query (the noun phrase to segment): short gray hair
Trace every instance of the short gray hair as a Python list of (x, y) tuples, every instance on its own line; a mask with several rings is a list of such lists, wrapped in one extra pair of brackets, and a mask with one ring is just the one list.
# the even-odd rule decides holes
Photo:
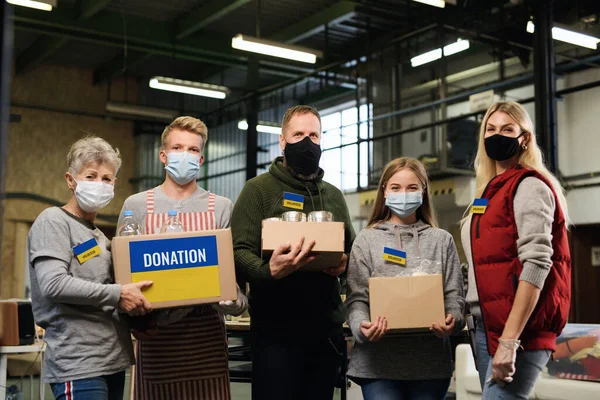
[(67, 155), (67, 165), (71, 174), (76, 175), (87, 165), (91, 163), (107, 164), (113, 167), (116, 175), (122, 163), (119, 150), (113, 147), (103, 139), (95, 136), (88, 136), (79, 140), (72, 145)]

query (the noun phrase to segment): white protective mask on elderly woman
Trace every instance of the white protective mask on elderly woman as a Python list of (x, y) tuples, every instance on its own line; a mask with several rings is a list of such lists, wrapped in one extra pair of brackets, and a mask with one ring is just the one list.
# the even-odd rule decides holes
[(114, 185), (96, 181), (76, 181), (77, 185), (75, 189), (75, 195), (77, 203), (82, 210), (86, 212), (95, 212), (107, 206), (114, 197)]

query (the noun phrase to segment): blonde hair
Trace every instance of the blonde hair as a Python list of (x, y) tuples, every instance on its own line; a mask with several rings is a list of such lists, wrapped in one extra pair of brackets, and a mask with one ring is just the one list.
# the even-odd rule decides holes
[(321, 118), (319, 113), (316, 108), (306, 105), (298, 105), (288, 109), (285, 113), (282, 119), (282, 132), (293, 117), (297, 115), (312, 114), (317, 117), (317, 118), (321, 127)]
[[(524, 107), (518, 103), (514, 102), (498, 102), (490, 107), (485, 115), (480, 127), (478, 149), (474, 164), (476, 175), (476, 198), (481, 197), (488, 183), (497, 175), (496, 166), (496, 162), (487, 155), (484, 144), (485, 135), (487, 123), (492, 114), (500, 111), (505, 113), (515, 120), (523, 132), (529, 133), (527, 145), (521, 151), (518, 162), (525, 168), (537, 171), (549, 182), (557, 197), (567, 223), (569, 222), (567, 202), (565, 196), (563, 188), (558, 180), (547, 168), (544, 163), (542, 152), (537, 143), (533, 123), (528, 113)], [(468, 216), (468, 209), (465, 214)]]
[(161, 136), (161, 143), (164, 148), (167, 140), (170, 133), (173, 129), (177, 129), (185, 131), (199, 135), (203, 141), (201, 150), (203, 150), (205, 145), (206, 145), (208, 132), (207, 125), (199, 119), (189, 116), (182, 116), (177, 118), (166, 127), (163, 132)]
[(411, 170), (421, 182), (423, 186), (423, 202), (417, 211), (417, 218), (422, 220), (431, 226), (437, 228), (438, 224), (437, 219), (431, 199), (431, 193), (429, 187), (429, 181), (424, 164), (414, 158), (402, 157), (390, 161), (386, 166), (380, 179), (375, 204), (368, 222), (367, 229), (376, 226), (390, 219), (392, 215), (391, 211), (385, 204), (385, 188), (390, 179), (399, 171), (405, 169)]
[(122, 162), (120, 157), (120, 153), (118, 149), (114, 148), (102, 138), (90, 135), (78, 140), (71, 146), (66, 158), (68, 169), (71, 175), (76, 176), (83, 168), (91, 163), (107, 164), (113, 167), (115, 177), (120, 167)]

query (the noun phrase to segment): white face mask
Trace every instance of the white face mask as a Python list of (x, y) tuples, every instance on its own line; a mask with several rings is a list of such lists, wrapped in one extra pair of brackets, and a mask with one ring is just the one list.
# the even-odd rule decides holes
[(75, 189), (75, 195), (77, 203), (82, 210), (86, 212), (95, 212), (104, 207), (107, 206), (114, 197), (114, 186), (103, 182), (91, 181), (74, 181), (78, 183)]
[(187, 150), (183, 152), (171, 152), (167, 153), (167, 160), (168, 162), (165, 168), (170, 177), (179, 185), (184, 185), (195, 179), (200, 167), (200, 155), (188, 153)]

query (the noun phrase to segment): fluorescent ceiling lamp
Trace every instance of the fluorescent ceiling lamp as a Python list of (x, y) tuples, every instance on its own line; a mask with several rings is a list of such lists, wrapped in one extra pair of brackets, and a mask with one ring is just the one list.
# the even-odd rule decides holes
[(171, 110), (153, 107), (125, 103), (113, 102), (107, 102), (105, 108), (106, 111), (110, 113), (143, 117), (162, 120), (171, 121), (179, 116), (179, 112), (175, 110)]
[(450, 44), (444, 47), (443, 50), (444, 56), (449, 56), (465, 50), (469, 49), (471, 43), (467, 40), (461, 40), (459, 39), (458, 41)]
[[(564, 42), (595, 50), (597, 49), (597, 45), (600, 41), (598, 38), (583, 34), (557, 27), (552, 27), (552, 35), (553, 39)], [(527, 32), (532, 33), (535, 31), (535, 26), (532, 20), (527, 23)]]
[(289, 45), (239, 34), (232, 38), (232, 48), (245, 51), (302, 62), (313, 64), (316, 63), (317, 57), (322, 57), (322, 52), (298, 46)]
[(411, 63), (412, 67), (416, 67), (425, 64), (442, 58), (442, 54), (445, 56), (449, 56), (468, 49), (470, 47), (470, 43), (468, 40), (464, 40), (458, 39), (457, 42), (452, 43), (446, 46), (443, 49), (439, 48), (415, 57), (411, 58)]
[(187, 94), (213, 98), (220, 99), (225, 99), (230, 92), (228, 88), (221, 86), (177, 79), (165, 77), (155, 76), (150, 79), (149, 84), (151, 88)]
[[(273, 134), (281, 134), (281, 127), (274, 125), (270, 125), (266, 123), (260, 121), (256, 128), (258, 132)], [(247, 130), (248, 128), (248, 124), (246, 120), (241, 120), (238, 124), (238, 129), (243, 130)]]
[(438, 48), (438, 49), (433, 50), (418, 56), (414, 57), (411, 59), (411, 63), (412, 67), (414, 67), (422, 65), (442, 58), (442, 49)]
[(414, 0), (414, 1), (425, 4), (441, 8), (445, 8), (445, 1), (443, 0)]
[(56, 5), (56, 0), (36, 0), (38, 1), (32, 0), (6, 0), (8, 4), (13, 4), (13, 5), (26, 7), (46, 11), (51, 11)]

